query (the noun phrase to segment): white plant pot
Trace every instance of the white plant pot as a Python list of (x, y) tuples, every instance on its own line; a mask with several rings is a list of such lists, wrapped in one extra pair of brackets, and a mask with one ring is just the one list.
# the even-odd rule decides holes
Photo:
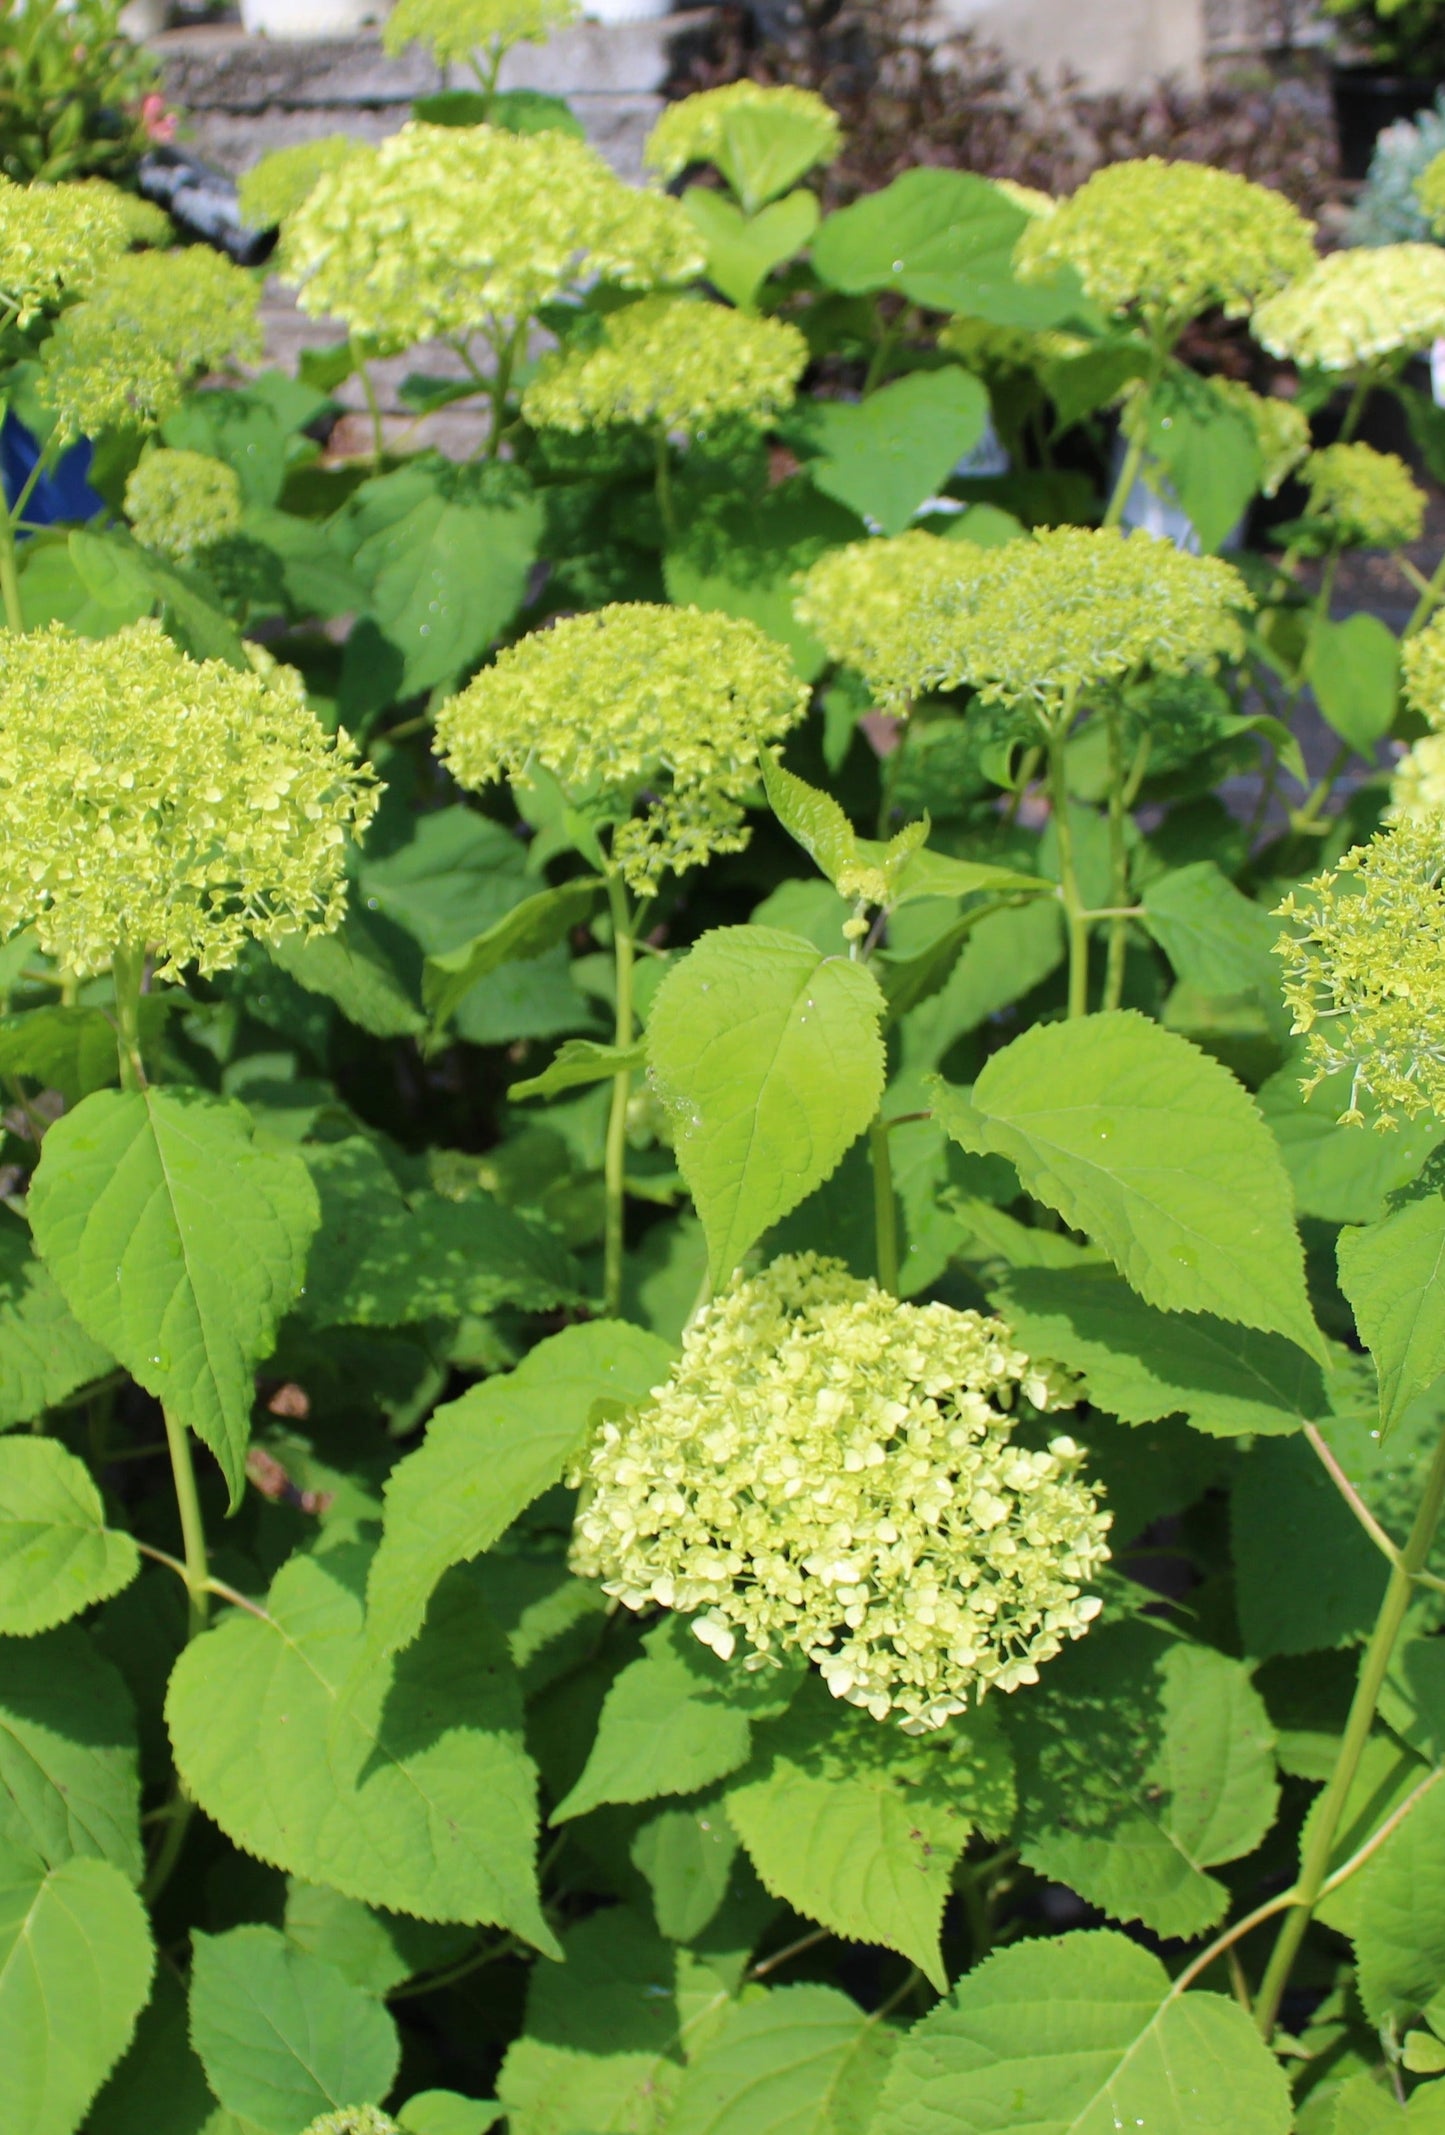
[(242, 28), (249, 34), (291, 41), (319, 40), (349, 34), (377, 19), (381, 11), (378, 0), (240, 0)]
[(585, 0), (584, 11), (587, 18), (608, 24), (658, 19), (673, 11), (672, 0)]

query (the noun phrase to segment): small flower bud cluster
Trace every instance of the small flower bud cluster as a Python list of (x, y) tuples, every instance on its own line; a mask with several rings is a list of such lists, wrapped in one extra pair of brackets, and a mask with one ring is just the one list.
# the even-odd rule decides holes
[(1367, 1091), (1376, 1101), (1381, 1128), (1428, 1111), (1445, 1112), (1445, 824), (1434, 813), (1423, 821), (1406, 817), (1284, 901), (1277, 914), (1292, 924), (1275, 948), (1284, 961), (1283, 993), (1296, 1033), (1307, 1034), (1312, 1073), (1302, 1086), (1308, 1092), (1329, 1075), (1349, 1070), (1353, 1086), (1343, 1122), (1361, 1124), (1360, 1096)]
[(1263, 469), (1260, 487), (1264, 496), (1273, 498), (1286, 479), (1309, 453), (1311, 432), (1308, 414), (1295, 402), (1276, 395), (1262, 396), (1243, 383), (1216, 374), (1207, 381), (1213, 393), (1229, 408), (1245, 417), (1253, 432)]
[(1417, 740), (1395, 768), (1386, 820), (1445, 824), (1445, 615), (1438, 614), (1425, 628), (1406, 640), (1402, 649), (1402, 691), (1409, 705), (1433, 730)]
[(582, 12), (578, 0), (398, 0), (383, 26), (382, 43), (387, 54), (394, 57), (413, 43), (425, 46), (440, 66), (467, 62), (478, 49), (506, 49), (523, 42), (544, 43), (552, 32), (577, 20)]
[(958, 356), (972, 369), (989, 379), (1042, 371), (1049, 364), (1066, 361), (1085, 352), (1090, 345), (1084, 337), (1055, 329), (1038, 331), (1017, 327), (1001, 326), (974, 317), (958, 316), (949, 321), (939, 333), (938, 347)]
[(1445, 152), (1434, 158), (1415, 181), (1415, 194), (1431, 228), (1438, 236), (1445, 227)]
[(341, 167), (357, 151), (360, 144), (353, 136), (334, 134), (276, 149), (260, 159), (238, 182), (238, 205), (244, 221), (255, 230), (278, 228), (305, 203), (322, 176)]
[(1259, 306), (1250, 324), (1254, 337), (1272, 353), (1305, 366), (1344, 373), (1357, 373), (1424, 348), (1445, 331), (1445, 251), (1425, 242), (1345, 249), (1328, 255), (1297, 283)]
[(342, 732), (329, 738), (307, 705), (299, 676), (257, 651), (257, 672), (187, 659), (153, 622), (140, 622), (95, 642), (57, 626), (26, 636), (0, 634), (0, 930), (34, 922), (42, 949), (82, 976), (106, 969), (121, 945), (147, 949), (167, 979), (191, 963), (208, 974), (233, 964), (246, 938), (333, 929), (345, 910), (345, 844), (375, 813), (374, 781)]
[(1004, 1323), (940, 1304), (909, 1305), (810, 1254), (779, 1259), (755, 1278), (739, 1278), (692, 1323), (672, 1376), (631, 1416), (602, 1423), (581, 1470), (586, 1489), (574, 1531), (572, 1566), (634, 1610), (656, 1604), (695, 1615), (695, 1634), (726, 1659), (741, 1640), (758, 1667), (796, 1648), (817, 1665), (831, 1691), (882, 1720), (895, 1713), (909, 1733), (934, 1729), (987, 1692), (1034, 1683), (1041, 1665), (1088, 1628), (1100, 1604), (1082, 1591), (1106, 1559), (1109, 1518), (1078, 1471), (1082, 1454), (1067, 1436), (1038, 1451), (1015, 1444), (1009, 1408), (1019, 1395), (1043, 1410), (1071, 1404), (1062, 1375), (1018, 1351)]
[(801, 577), (793, 613), (819, 639), (833, 659), (860, 674), (878, 704), (902, 710), (927, 691), (955, 686), (959, 680), (959, 620), (1001, 552), (912, 530), (896, 537), (858, 541), (827, 553)]
[(693, 164), (716, 163), (727, 154), (727, 127), (734, 114), (754, 109), (784, 112), (801, 134), (806, 128), (813, 136), (812, 166), (834, 161), (842, 145), (842, 128), (836, 115), (819, 94), (796, 86), (767, 87), (745, 78), (721, 88), (700, 92), (669, 105), (652, 129), (644, 149), (644, 163), (666, 183)]
[(203, 246), (164, 252), (140, 252), (114, 260), (77, 305), (63, 313), (44, 349), (38, 391), (66, 433), (92, 436), (116, 424), (151, 429), (178, 409), (186, 386), (199, 374), (261, 355), (261, 331), (257, 315), (259, 285), (254, 277)]
[(1301, 473), (1308, 490), (1307, 516), (1327, 522), (1334, 541), (1341, 546), (1394, 548), (1419, 539), (1423, 527), (1426, 499), (1401, 458), (1360, 443), (1341, 443), (1311, 453)]
[(1437, 733), (1445, 732), (1445, 612), (1438, 612), (1428, 625), (1405, 640), (1402, 650), (1402, 672), (1404, 692), (1409, 705)]
[(189, 561), (198, 551), (236, 531), (242, 522), (242, 493), (239, 477), (230, 465), (204, 454), (188, 450), (164, 448), (145, 453), (126, 482), (124, 508), (139, 542), (181, 562)]
[[(127, 248), (147, 247), (166, 248), (176, 241), (175, 227), (166, 211), (158, 205), (103, 178), (91, 177), (63, 190), (77, 192), (93, 214), (97, 207), (118, 217), (124, 232)], [(31, 187), (30, 194), (43, 190)]]
[(505, 776), (524, 779), (534, 764), (552, 772), (573, 804), (613, 823), (612, 858), (634, 891), (651, 895), (668, 868), (679, 872), (746, 843), (743, 803), (758, 783), (758, 748), (785, 735), (804, 716), (809, 696), (785, 650), (749, 621), (687, 607), (619, 604), (566, 619), (507, 648), (438, 714), (436, 748), (460, 784), (476, 791)]
[(300, 307), (311, 315), (335, 316), (383, 350), (400, 350), (427, 338), (466, 335), (491, 322), (520, 322), (588, 277), (640, 290), (692, 280), (704, 270), (707, 255), (691, 222), (678, 202), (625, 185), (586, 143), (556, 130), (524, 137), (487, 126), (448, 128), (413, 121), (375, 148), (360, 148), (320, 179), (284, 229), (280, 258), (281, 276), (297, 288)]
[(324, 2113), (309, 2125), (303, 2135), (402, 2135), (398, 2125), (391, 2117), (378, 2108), (370, 2106), (353, 2106)]
[(1236, 318), (1313, 266), (1312, 227), (1284, 196), (1234, 174), (1202, 164), (1150, 158), (1115, 163), (1097, 172), (1049, 215), (1037, 218), (1022, 234), (1015, 249), (1015, 269), (1024, 280), (1048, 280), (1063, 266), (1075, 269), (1088, 295), (1116, 316), (1135, 318), (1156, 341), (1167, 346), (1189, 322), (1214, 308)]
[(572, 345), (545, 359), (523, 397), (523, 412), (529, 422), (577, 435), (593, 427), (625, 422), (659, 425), (664, 431), (695, 435), (720, 418), (735, 417), (762, 424), (791, 403), (808, 358), (807, 342), (796, 326), (685, 298), (653, 295), (605, 315), (591, 345)]
[(11, 318), (23, 328), (66, 296), (86, 291), (109, 263), (124, 253), (130, 241), (125, 219), (110, 195), (112, 189), (80, 184), (24, 186), (0, 176), (0, 321)]

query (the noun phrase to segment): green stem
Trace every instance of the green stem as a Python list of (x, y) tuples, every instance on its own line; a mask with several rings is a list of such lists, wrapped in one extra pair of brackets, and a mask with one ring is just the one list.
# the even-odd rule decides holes
[(676, 543), (679, 531), (672, 478), (670, 441), (666, 429), (659, 427), (656, 433), (655, 493), (666, 540), (670, 546)]
[(1330, 1859), (1343, 1814), (1371, 1732), (1381, 1691), (1414, 1591), (1416, 1574), (1425, 1567), (1445, 1503), (1445, 1437), (1442, 1433), (1411, 1533), (1390, 1575), (1381, 1609), (1362, 1661), (1360, 1675), (1332, 1775), (1316, 1808), (1291, 1909), (1284, 1922), (1260, 1987), (1256, 2016), (1264, 2039), (1271, 2037), (1295, 1959), (1329, 1874)]
[(1291, 828), (1297, 832), (1307, 832), (1315, 826), (1321, 811), (1329, 799), (1335, 784), (1354, 752), (1350, 743), (1341, 742), (1325, 772), (1312, 790), (1301, 809), (1291, 815)]
[(20, 591), (14, 514), (0, 511), (0, 594), (3, 598), (6, 628), (18, 635), (26, 629)]
[(1125, 506), (1141, 470), (1145, 455), (1145, 445), (1141, 427), (1140, 432), (1130, 441), (1102, 522), (1103, 529), (1115, 528), (1120, 524)]
[(1109, 922), (1103, 1006), (1106, 1011), (1119, 1008), (1123, 992), (1129, 920), (1121, 914), (1128, 901), (1128, 855), (1125, 835), (1127, 806), (1121, 713), (1117, 701), (1110, 700), (1105, 707), (1109, 779), (1108, 823), (1111, 864), (1111, 904), (1121, 910)]
[[(1403, 633), (1405, 640), (1416, 634), (1423, 627), (1445, 594), (1445, 554), (1429, 580), (1421, 582), (1419, 598)], [(1412, 577), (1419, 581), (1420, 574), (1412, 572)]]
[(880, 1287), (896, 1296), (899, 1284), (899, 1257), (896, 1201), (891, 1164), (889, 1125), (880, 1117), (874, 1120), (870, 1129), (870, 1150), (873, 1178), (877, 1276)]
[[(211, 1586), (207, 1545), (187, 1427), (163, 1404), (163, 1416), (182, 1536), (188, 1603), (188, 1642), (201, 1634), (208, 1624)], [(146, 1876), (142, 1895), (152, 1903), (169, 1880), (179, 1860), (195, 1808), (178, 1775), (168, 1807), (165, 1835)]]
[(144, 978), (145, 949), (124, 943), (117, 946), (113, 956), (112, 975), (116, 998), (116, 1025), (121, 1086), (126, 1091), (138, 1091), (146, 1086), (140, 1039), (140, 1003)]
[(1089, 945), (1086, 909), (1078, 887), (1066, 772), (1064, 735), (1062, 731), (1051, 737), (1049, 748), (1050, 790), (1058, 850), (1061, 887), (1068, 931), (1069, 965), (1068, 1016), (1072, 1020), (1088, 1013), (1088, 971)]
[(487, 444), (487, 458), (494, 461), (499, 458), (506, 425), (506, 409), (517, 358), (520, 336), (526, 330), (524, 325), (501, 340), (495, 349), (496, 363), (490, 387), (490, 426)]
[[(626, 1069), (614, 1077), (605, 1148), (604, 1311), (609, 1316), (617, 1316), (621, 1308), (624, 1254), (626, 1129), (632, 1076)], [(621, 878), (614, 873), (607, 874), (607, 887), (612, 919), (616, 981), (615, 1043), (620, 1050), (628, 1050), (634, 1041), (634, 919)]]

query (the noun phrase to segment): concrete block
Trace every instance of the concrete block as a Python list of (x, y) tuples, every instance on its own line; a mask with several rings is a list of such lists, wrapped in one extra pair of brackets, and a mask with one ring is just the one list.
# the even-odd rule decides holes
[(378, 33), (366, 32), (343, 38), (293, 42), (249, 36), (234, 26), (166, 31), (150, 46), (162, 63), (167, 94), (188, 110), (263, 111), (271, 107), (408, 106), (414, 98), (435, 93), (444, 85), (442, 75), (425, 53), (415, 48), (392, 60), (383, 53)]
[(527, 88), (557, 95), (659, 93), (669, 76), (679, 42), (697, 34), (713, 18), (713, 8), (685, 10), (654, 20), (606, 24), (586, 20), (553, 36), (544, 46), (525, 44), (513, 48), (502, 65), (501, 85), (510, 88)]

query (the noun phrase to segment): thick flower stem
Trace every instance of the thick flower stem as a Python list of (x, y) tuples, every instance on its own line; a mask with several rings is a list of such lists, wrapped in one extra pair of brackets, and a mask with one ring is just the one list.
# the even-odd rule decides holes
[(1374, 1721), (1380, 1692), (1415, 1588), (1417, 1574), (1424, 1569), (1445, 1504), (1445, 1437), (1442, 1433), (1412, 1530), (1390, 1575), (1381, 1609), (1362, 1661), (1359, 1679), (1333, 1772), (1316, 1808), (1292, 1907), (1282, 1927), (1262, 1981), (1256, 2009), (1258, 2028), (1265, 2039), (1271, 2037), (1296, 1956), (1328, 1877), (1330, 1859), (1338, 1830)]
[(870, 1129), (870, 1149), (874, 1195), (877, 1278), (880, 1287), (897, 1296), (899, 1284), (899, 1258), (896, 1202), (889, 1145), (890, 1127), (881, 1117), (874, 1120)]
[[(183, 1543), (185, 1579), (188, 1597), (188, 1641), (197, 1637), (207, 1628), (211, 1587), (207, 1546), (187, 1428), (166, 1406), (162, 1408)], [(179, 1860), (195, 1808), (178, 1775), (165, 1811), (166, 1823), (162, 1843), (146, 1874), (142, 1895), (152, 1903), (169, 1880)]]
[(1103, 529), (1113, 529), (1120, 524), (1126, 504), (1138, 478), (1145, 456), (1145, 445), (1141, 430), (1129, 443), (1102, 522)]
[(1118, 1009), (1123, 994), (1129, 921), (1121, 912), (1128, 905), (1129, 865), (1126, 837), (1127, 803), (1121, 712), (1117, 701), (1110, 699), (1105, 706), (1109, 777), (1108, 820), (1111, 863), (1111, 902), (1117, 914), (1110, 920), (1102, 1007), (1107, 1010)]
[(140, 1038), (140, 1003), (144, 977), (145, 951), (128, 944), (117, 945), (113, 956), (112, 974), (116, 998), (116, 1024), (121, 1087), (128, 1091), (142, 1090), (146, 1084)]
[(1088, 1013), (1088, 973), (1089, 945), (1086, 909), (1078, 887), (1067, 782), (1064, 738), (1061, 732), (1050, 739), (1049, 763), (1052, 810), (1058, 849), (1061, 888), (1067, 924), (1069, 955), (1068, 1015), (1072, 1020)]
[[(610, 1316), (617, 1316), (621, 1305), (624, 1257), (626, 1130), (631, 1084), (631, 1072), (624, 1070), (614, 1077), (605, 1149), (604, 1310)], [(616, 986), (615, 1042), (619, 1050), (629, 1050), (634, 1041), (633, 981), (634, 975), (634, 920), (622, 882), (616, 874), (608, 874), (607, 885), (613, 927)]]
[(0, 593), (3, 597), (5, 622), (7, 629), (20, 634), (25, 627), (19, 584), (15, 528), (11, 514), (0, 511)]

